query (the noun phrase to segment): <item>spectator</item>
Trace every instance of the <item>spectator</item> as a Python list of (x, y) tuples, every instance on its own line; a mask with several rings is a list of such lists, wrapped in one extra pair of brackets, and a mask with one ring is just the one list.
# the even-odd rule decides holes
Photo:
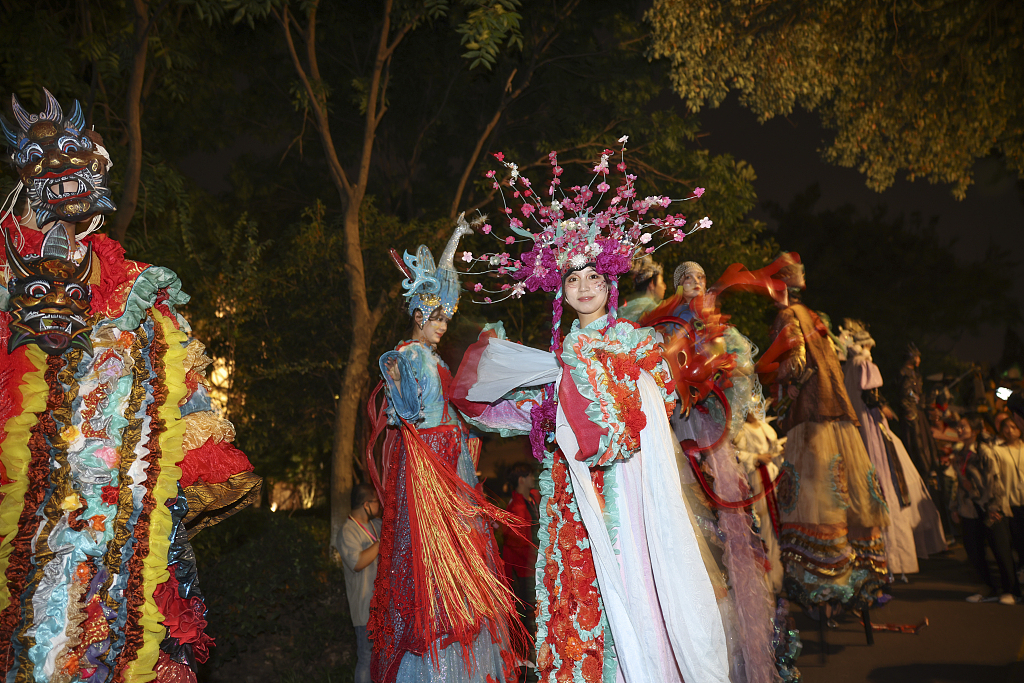
[[(952, 514), (954, 522), (961, 522), (965, 548), (969, 559), (982, 581), (988, 585), (995, 596), (997, 590), (991, 576), (985, 552), (986, 543), (990, 546), (997, 562), (1002, 592), (998, 602), (1009, 605), (1015, 604), (1015, 595), (1019, 595), (1019, 585), (1013, 570), (1009, 523), (1006, 517), (1009, 511), (996, 457), (990, 446), (984, 442), (983, 422), (980, 416), (960, 419), (958, 430), (963, 447), (953, 463), (959, 477), (959, 488)], [(968, 602), (979, 602), (984, 599), (980, 593), (967, 597)]]
[(1000, 471), (1010, 511), (1008, 519), (1012, 538), (1018, 557), (1018, 581), (1020, 581), (1020, 574), (1024, 572), (1024, 442), (1021, 438), (1021, 430), (1009, 414), (1004, 413), (996, 417), (997, 430), (1002, 440), (992, 448), (999, 459)]
[(381, 526), (381, 506), (375, 489), (370, 484), (358, 484), (351, 491), (351, 514), (339, 533), (338, 546), (342, 558), (346, 589), (350, 612), (356, 634), (357, 658), (354, 683), (370, 683), (371, 647), (367, 632), (370, 605), (377, 571)]
[[(535, 590), (535, 570), (537, 555), (537, 535), (539, 528), (539, 493), (536, 489), (536, 475), (533, 467), (526, 463), (519, 463), (511, 468), (508, 477), (509, 487), (512, 491), (507, 511), (515, 515), (524, 522), (523, 535), (504, 529), (504, 544), (502, 555), (506, 568), (506, 573), (512, 582), (514, 592), (518, 600), (521, 619), (532, 636), (534, 632)], [(529, 535), (525, 537), (526, 529), (525, 524), (529, 525)]]

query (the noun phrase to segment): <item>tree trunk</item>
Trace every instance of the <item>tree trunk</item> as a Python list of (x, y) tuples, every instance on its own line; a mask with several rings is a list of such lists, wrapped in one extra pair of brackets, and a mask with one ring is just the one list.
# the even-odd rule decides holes
[(353, 484), (353, 459), (359, 455), (354, 452), (358, 425), (361, 421), (362, 397), (369, 377), (368, 366), (373, 334), (378, 322), (375, 315), (370, 311), (367, 300), (363, 262), (359, 234), (359, 215), (360, 202), (349, 201), (346, 211), (344, 229), (346, 233), (346, 268), (348, 279), (352, 325), (349, 352), (338, 402), (332, 458), (331, 481), (331, 546), (336, 547), (336, 538), (350, 511), (350, 494)]
[(132, 3), (135, 15), (134, 51), (128, 85), (126, 108), (126, 119), (128, 130), (128, 158), (124, 177), (122, 193), (117, 203), (118, 211), (114, 214), (110, 231), (111, 236), (118, 241), (123, 241), (129, 224), (137, 207), (141, 177), (142, 155), (141, 111), (141, 99), (144, 83), (146, 62), (148, 51), (148, 35), (151, 23), (147, 3), (143, 0), (136, 0)]

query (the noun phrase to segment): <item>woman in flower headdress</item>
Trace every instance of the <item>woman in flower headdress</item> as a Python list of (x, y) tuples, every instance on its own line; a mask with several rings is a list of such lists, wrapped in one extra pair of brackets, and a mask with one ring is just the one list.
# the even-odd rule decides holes
[(380, 357), (379, 364), (384, 380), (387, 422), (401, 430), (401, 446), (384, 473), (384, 483), (377, 482), (384, 513), (379, 562), (367, 629), (373, 644), (371, 678), (381, 683), (405, 682), (486, 683), (515, 681), (525, 644), (512, 593), (506, 586), (489, 521), (500, 520), (515, 525), (504, 512), (486, 503), (476, 489), (475, 462), (470, 452), (467, 427), (449, 403), (451, 372), (435, 350), (457, 308), (460, 286), (452, 259), (460, 236), (472, 232), (462, 216), (436, 267), (429, 249), (421, 245), (414, 256), (406, 252), (403, 263), (392, 250), (396, 263), (407, 277), (403, 284), (413, 322), (412, 337)]
[[(530, 433), (535, 455), (543, 459), (538, 567), (537, 664), (540, 681), (582, 680), (592, 683), (605, 680), (723, 683), (730, 679), (726, 639), (716, 599), (727, 590), (720, 578), (709, 575), (702, 542), (682, 495), (675, 454), (676, 444), (667, 417), (674, 403), (673, 380), (652, 330), (616, 318), (617, 278), (629, 270), (634, 255), (662, 231), (682, 240), (682, 216), (642, 221), (650, 208), (669, 205), (669, 198), (653, 197), (634, 201), (633, 176), (627, 176), (605, 210), (589, 205), (594, 195), (589, 186), (577, 186), (550, 205), (531, 200), (519, 207), (523, 216), (533, 216), (541, 230), (529, 232), (516, 217), (510, 221), (513, 231), (533, 246), (516, 260), (504, 252), (487, 258), (498, 274), (509, 273), (519, 283), (501, 288), (513, 296), (540, 289), (554, 293), (552, 348), (550, 354), (506, 341), (501, 323), (487, 326), (479, 341), (467, 352), (454, 383), (453, 400), (476, 427), (509, 433)], [(607, 193), (608, 151), (595, 168), (596, 192)], [(533, 197), (529, 181), (508, 163), (517, 196)], [(577, 316), (563, 341), (558, 332), (564, 303)], [(555, 177), (549, 194), (554, 197), (562, 170), (551, 154)]]

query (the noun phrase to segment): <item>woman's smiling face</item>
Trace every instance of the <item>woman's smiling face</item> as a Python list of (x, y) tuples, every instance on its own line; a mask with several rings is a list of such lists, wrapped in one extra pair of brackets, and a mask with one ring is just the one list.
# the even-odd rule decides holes
[(581, 323), (586, 324), (605, 313), (609, 294), (607, 281), (604, 276), (599, 273), (590, 265), (581, 270), (572, 272), (565, 278), (564, 287), (565, 300), (580, 317)]

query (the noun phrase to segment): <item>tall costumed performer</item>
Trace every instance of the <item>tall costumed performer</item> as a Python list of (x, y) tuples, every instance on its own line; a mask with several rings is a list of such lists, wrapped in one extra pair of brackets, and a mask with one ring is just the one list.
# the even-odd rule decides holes
[(804, 267), (797, 253), (783, 253), (772, 265), (778, 285), (775, 302), (779, 310), (770, 332), (774, 343), (765, 356), (771, 356), (780, 350), (777, 366), (768, 369), (761, 362), (762, 381), (771, 388), (779, 407), (779, 427), (786, 432), (785, 460), (777, 494), (782, 520), (781, 543), (787, 593), (806, 607), (839, 604), (866, 609), (882, 597), (882, 589), (891, 581), (881, 529), (889, 526), (889, 513), (877, 472), (867, 454), (854, 409), (846, 390), (844, 375), (825, 326), (816, 313), (800, 302), (805, 283)]
[(22, 190), (28, 197), (25, 215), (2, 214), (5, 250), (0, 281), (0, 619), (0, 669), (9, 680), (64, 683), (118, 681), (195, 681), (196, 664), (206, 661), (213, 640), (204, 633), (206, 610), (189, 538), (254, 501), (261, 483), (245, 455), (231, 445), (235, 428), (212, 411), (204, 370), (211, 362), (176, 308), (189, 302), (177, 276), (168, 269), (127, 260), (120, 243), (96, 231), (115, 209), (106, 183), (111, 162), (99, 135), (87, 129), (78, 101), (66, 116), (55, 98), (44, 89), (45, 110), (32, 115), (13, 97), (14, 124), (0, 118), (20, 182), (13, 192), (12, 210)]
[[(499, 153), (509, 175), (500, 179), (488, 172), (494, 188), (519, 200), (505, 207), (512, 234), (497, 238), (500, 250), (475, 258), (467, 252), (463, 258), (485, 268), (473, 289), (507, 299), (539, 290), (554, 294), (551, 345), (547, 352), (507, 341), (501, 323), (486, 326), (477, 343), (467, 351), (455, 380), (452, 399), (474, 426), (504, 434), (529, 434), (535, 455), (542, 461), (537, 593), (537, 672), (540, 681), (726, 683), (730, 676), (726, 636), (717, 602), (728, 591), (721, 577), (709, 574), (705, 548), (682, 494), (675, 452), (678, 447), (667, 418), (675, 402), (674, 379), (653, 331), (617, 317), (618, 279), (662, 241), (681, 241), (687, 233), (682, 215), (663, 215), (674, 200), (666, 196), (638, 197), (633, 175), (627, 174), (624, 154), (614, 167), (623, 175), (611, 175), (612, 150), (604, 150), (588, 184), (561, 189), (562, 169), (553, 151), (549, 156), (554, 178), (547, 187), (536, 187)], [(564, 303), (576, 314), (570, 331), (563, 339), (559, 330)], [(711, 226), (706, 217), (688, 232)], [(517, 256), (506, 250), (518, 241), (522, 246)]]
[[(384, 510), (378, 569), (367, 629), (373, 644), (371, 678), (376, 682), (514, 683), (526, 648), (526, 637), (516, 611), (514, 595), (506, 584), (491, 524), (497, 520), (516, 530), (520, 525), (514, 517), (486, 502), (476, 487), (475, 462), (468, 426), (450, 402), (452, 375), (436, 349), (458, 307), (460, 284), (453, 260), (460, 237), (473, 231), (462, 216), (437, 265), (426, 245), (400, 259), (393, 249), (392, 256), (406, 277), (402, 284), (412, 322), (412, 337), (379, 358), (386, 401), (382, 410), (374, 412), (375, 398), (371, 396), (371, 420), (374, 426), (369, 465)], [(382, 457), (382, 477), (372, 459), (373, 443), (390, 423)]]

